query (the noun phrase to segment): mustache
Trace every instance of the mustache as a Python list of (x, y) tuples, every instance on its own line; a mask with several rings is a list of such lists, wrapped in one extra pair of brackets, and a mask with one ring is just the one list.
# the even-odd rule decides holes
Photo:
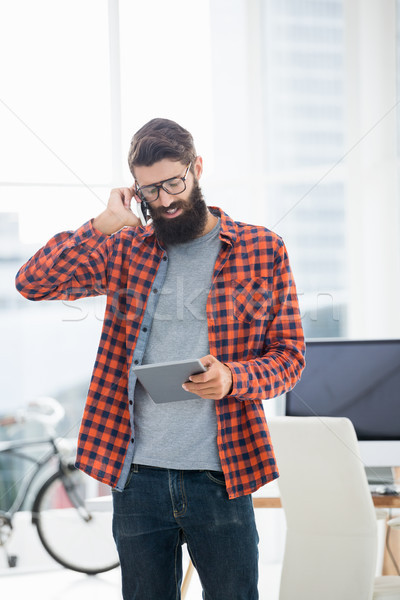
[(154, 219), (162, 215), (162, 214), (166, 214), (168, 210), (174, 209), (177, 208), (177, 209), (182, 208), (182, 210), (185, 206), (185, 203), (179, 200), (176, 200), (171, 203), (168, 207), (161, 206), (156, 208), (151, 208), (152, 215), (153, 219)]

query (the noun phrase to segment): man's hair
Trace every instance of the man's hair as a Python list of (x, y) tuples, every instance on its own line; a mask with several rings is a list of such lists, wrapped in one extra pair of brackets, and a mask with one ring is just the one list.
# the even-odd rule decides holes
[(150, 166), (159, 161), (166, 158), (186, 164), (193, 163), (197, 155), (195, 149), (192, 135), (188, 131), (172, 120), (160, 118), (155, 118), (148, 122), (135, 133), (132, 139), (128, 157), (128, 162), (130, 170), (134, 176), (134, 166)]

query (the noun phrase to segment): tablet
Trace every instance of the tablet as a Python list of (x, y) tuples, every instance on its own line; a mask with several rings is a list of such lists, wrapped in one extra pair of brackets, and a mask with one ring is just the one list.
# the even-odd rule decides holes
[(194, 399), (199, 399), (198, 395), (186, 391), (182, 388), (182, 384), (188, 380), (189, 376), (207, 371), (199, 359), (189, 359), (181, 361), (151, 364), (144, 365), (133, 367), (133, 370), (140, 382), (156, 404)]

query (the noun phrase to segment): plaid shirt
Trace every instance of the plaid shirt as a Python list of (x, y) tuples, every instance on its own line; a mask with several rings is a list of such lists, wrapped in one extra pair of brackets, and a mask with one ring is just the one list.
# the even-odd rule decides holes
[[(211, 290), (207, 300), (207, 317), (210, 353), (230, 368), (234, 380), (230, 395), (215, 402), (218, 428), (217, 440), (220, 458), (229, 497), (233, 498), (250, 493), (279, 475), (261, 400), (275, 397), (292, 388), (299, 378), (304, 365), (305, 346), (296, 292), (284, 243), (279, 236), (262, 227), (235, 222), (218, 208), (209, 209), (221, 219), (220, 236), (222, 247), (215, 264)], [(75, 299), (107, 293), (107, 302), (101, 338), (80, 430), (76, 466), (93, 477), (119, 490), (124, 488), (133, 456), (133, 397), (128, 391), (129, 373), (148, 305), (154, 302), (158, 291), (154, 284), (157, 274), (167, 259), (167, 253), (157, 242), (152, 226), (123, 229), (109, 237), (94, 229), (91, 220), (74, 232), (63, 232), (56, 235), (18, 271), (16, 285), (21, 294), (30, 300)]]

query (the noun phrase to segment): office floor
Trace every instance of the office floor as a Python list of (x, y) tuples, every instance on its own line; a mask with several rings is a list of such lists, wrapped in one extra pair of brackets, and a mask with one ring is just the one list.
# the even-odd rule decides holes
[(28, 598), (34, 600), (121, 600), (120, 585), (120, 575), (118, 570), (92, 577), (70, 571), (58, 567), (54, 570), (35, 572), (16, 569), (0, 572), (0, 586), (2, 600), (23, 600)]
[[(40, 572), (24, 571), (20, 569), (0, 570), (0, 587), (2, 600), (55, 600), (121, 600), (120, 583), (120, 573), (118, 569), (96, 576), (87, 576), (57, 567), (54, 569)], [(280, 565), (269, 565), (262, 567), (260, 575), (260, 600), (278, 600)], [(193, 575), (186, 600), (201, 600), (201, 588), (197, 576)]]

